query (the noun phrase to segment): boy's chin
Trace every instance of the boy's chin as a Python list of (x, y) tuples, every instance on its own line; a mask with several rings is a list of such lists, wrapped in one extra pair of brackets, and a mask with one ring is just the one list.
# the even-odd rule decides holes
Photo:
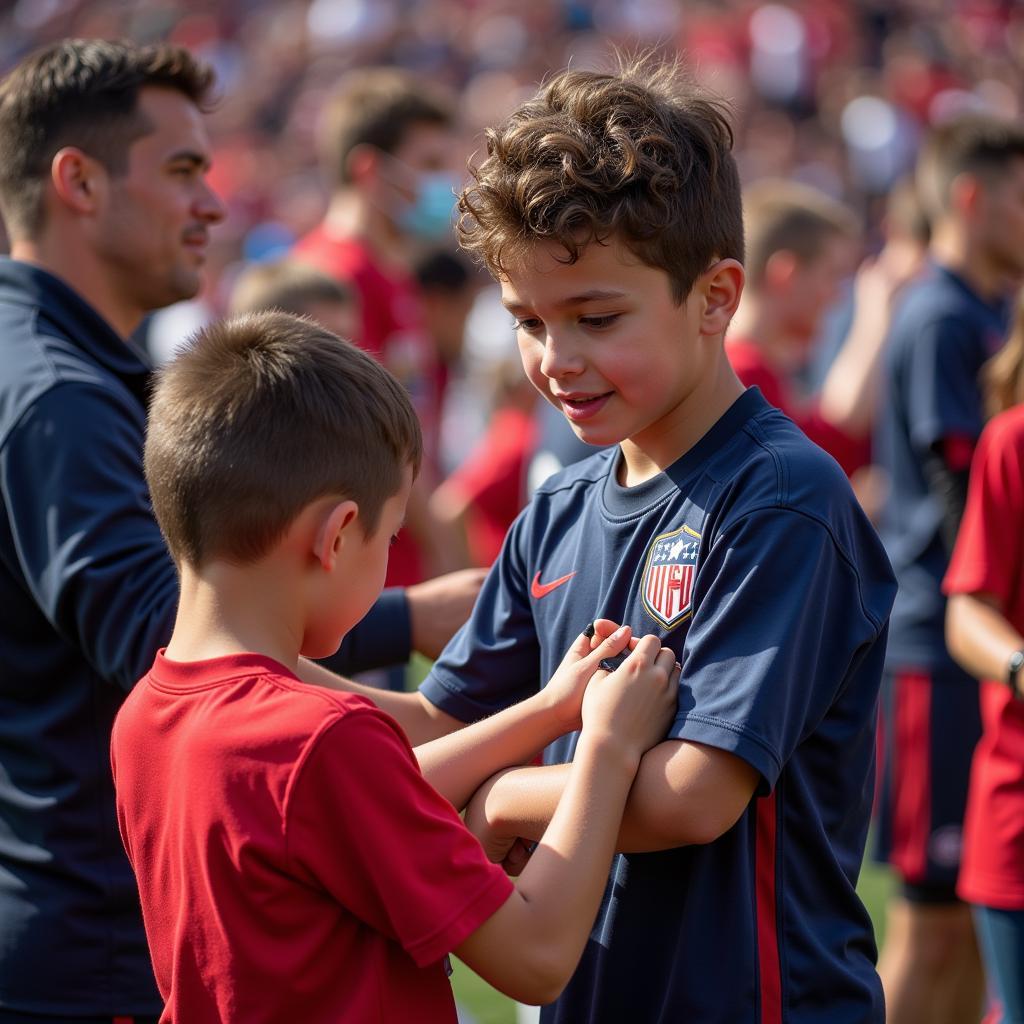
[(305, 638), (299, 653), (303, 657), (310, 660), (321, 660), (332, 656), (337, 653), (348, 630), (336, 637), (309, 637)]

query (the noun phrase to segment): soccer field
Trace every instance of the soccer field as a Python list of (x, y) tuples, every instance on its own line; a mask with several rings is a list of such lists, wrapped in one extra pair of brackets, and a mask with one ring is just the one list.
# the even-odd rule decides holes
[[(462, 963), (454, 961), (455, 969), (452, 980), (457, 1002), (472, 1016), (476, 1024), (515, 1024), (515, 1010), (512, 1002), (489, 986)], [(859, 892), (872, 917), (879, 947), (884, 937), (884, 906), (891, 884), (889, 872), (869, 860), (865, 864), (861, 874)]]

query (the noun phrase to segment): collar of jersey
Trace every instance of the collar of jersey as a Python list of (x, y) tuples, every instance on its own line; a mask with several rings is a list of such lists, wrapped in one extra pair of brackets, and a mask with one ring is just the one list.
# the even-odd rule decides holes
[(603, 498), (604, 508), (611, 517), (631, 517), (657, 504), (671, 494), (680, 491), (688, 481), (702, 470), (708, 459), (730, 439), (749, 419), (769, 406), (756, 386), (747, 389), (697, 443), (663, 472), (640, 484), (630, 487), (619, 484), (617, 478), (621, 452), (616, 453), (609, 463), (609, 471), (605, 479)]

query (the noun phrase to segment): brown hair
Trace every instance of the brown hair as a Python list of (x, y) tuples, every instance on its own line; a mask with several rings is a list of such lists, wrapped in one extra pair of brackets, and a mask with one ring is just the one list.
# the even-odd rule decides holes
[(278, 311), (219, 321), (196, 333), (186, 349), (161, 371), (151, 407), (145, 447), (145, 468), (154, 510), (174, 559), (197, 567), (216, 557), (241, 564), (260, 558), (276, 542), (303, 507), (320, 497), (337, 494), (357, 502), (364, 535), (376, 532), (383, 503), (399, 491), (405, 466), (418, 470), (421, 453), (421, 430), (406, 392), (393, 376), (370, 356), (307, 319)]
[(1015, 121), (976, 113), (959, 116), (939, 125), (931, 131), (921, 148), (916, 169), (916, 180), (921, 201), (929, 218), (933, 220), (949, 212), (950, 190), (953, 181), (961, 174), (970, 173), (989, 183), (1006, 174), (1009, 162), (1014, 158), (1024, 158), (1024, 126)]
[(781, 251), (791, 251), (800, 263), (806, 265), (819, 257), (828, 241), (836, 237), (856, 238), (858, 231), (857, 221), (852, 211), (842, 204), (810, 186), (779, 179), (761, 179), (745, 189), (743, 203), (747, 253), (746, 266), (748, 287), (756, 288), (762, 283), (767, 264), (772, 255)]
[(343, 78), (325, 106), (320, 122), (318, 138), (321, 163), (331, 186), (350, 184), (349, 155), (358, 145), (368, 145), (392, 155), (400, 148), (413, 127), (426, 124), (447, 127), (454, 122), (453, 110), (447, 96), (434, 87), (398, 69), (381, 67), (353, 71)]
[(75, 146), (102, 163), (112, 176), (126, 172), (130, 143), (152, 130), (152, 126), (136, 107), (141, 88), (152, 86), (177, 90), (201, 108), (206, 104), (213, 81), (213, 72), (180, 47), (164, 44), (140, 47), (128, 42), (70, 39), (52, 45), (24, 59), (0, 84), (0, 211), (12, 236), (35, 237), (43, 227), (44, 215), (42, 197), (53, 155), (66, 146)]
[(247, 268), (239, 275), (232, 289), (228, 312), (234, 316), (274, 309), (298, 315), (304, 315), (313, 304), (328, 303), (350, 306), (354, 304), (355, 298), (351, 289), (336, 279), (310, 266), (291, 259), (257, 263)]
[(988, 415), (992, 416), (1024, 402), (1024, 291), (1017, 298), (1013, 327), (1005, 344), (984, 366), (981, 375), (982, 388)]
[(495, 276), (501, 277), (510, 262), (522, 259), (535, 241), (553, 241), (565, 249), (567, 262), (575, 262), (589, 243), (620, 239), (638, 259), (669, 274), (676, 302), (683, 301), (698, 276), (717, 258), (744, 258), (739, 178), (731, 150), (733, 136), (724, 105), (698, 91), (675, 64), (659, 64), (644, 58), (621, 66), (616, 74), (571, 69), (560, 73), (498, 127), (487, 130), (487, 156), (479, 166), (469, 167), (475, 181), (459, 197), (461, 245), (482, 259)]

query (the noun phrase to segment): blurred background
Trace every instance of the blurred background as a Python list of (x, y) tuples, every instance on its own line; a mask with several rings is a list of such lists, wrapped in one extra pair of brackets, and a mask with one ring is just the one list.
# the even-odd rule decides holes
[[(192, 328), (224, 311), (237, 276), (252, 264), (279, 259), (322, 220), (330, 194), (317, 158), (316, 134), (321, 108), (339, 76), (353, 69), (383, 64), (404, 67), (452, 91), (460, 106), (458, 167), (481, 145), (481, 128), (502, 119), (554, 69), (609, 66), (614, 48), (682, 57), (697, 79), (732, 105), (741, 175), (746, 184), (768, 177), (803, 181), (848, 204), (862, 224), (864, 256), (881, 246), (885, 197), (913, 164), (920, 138), (929, 125), (969, 108), (1018, 117), (1024, 100), (1024, 4), (1010, 0), (817, 0), (782, 2), (687, 0), (220, 0), (213, 11), (205, 0), (0, 0), (0, 75), (40, 45), (67, 36), (127, 37), (140, 42), (168, 39), (188, 47), (216, 67), (221, 97), (208, 122), (215, 151), (211, 183), (228, 207), (227, 221), (213, 233), (205, 289), (198, 298), (152, 317), (142, 338), (157, 361), (167, 357)], [(447, 402), (440, 457), (446, 473), (460, 466), (483, 431), (488, 411), (476, 384), (515, 353), (512, 327), (482, 281), (465, 325), (465, 343)], [(468, 1019), (493, 1024), (515, 1020), (514, 1006), (459, 967), (453, 980)], [(883, 869), (867, 864), (861, 889), (878, 927), (889, 880)]]

